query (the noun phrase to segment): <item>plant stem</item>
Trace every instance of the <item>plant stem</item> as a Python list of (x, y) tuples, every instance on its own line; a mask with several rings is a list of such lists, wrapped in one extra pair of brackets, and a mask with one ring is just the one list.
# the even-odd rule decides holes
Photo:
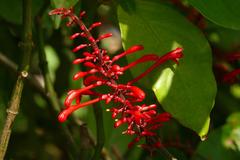
[(59, 112), (61, 108), (59, 103), (57, 95), (54, 89), (53, 84), (51, 79), (50, 74), (48, 67), (48, 63), (46, 58), (46, 54), (44, 48), (44, 43), (42, 30), (41, 19), (40, 17), (37, 17), (36, 23), (38, 44), (39, 51), (39, 55), (40, 67), (41, 68), (44, 80), (44, 85), (45, 91), (48, 97), (51, 104), (56, 112)]
[(167, 160), (176, 160), (178, 159), (174, 157), (165, 147), (162, 147), (158, 150), (160, 150), (160, 152), (164, 155)]
[(0, 143), (0, 160), (4, 159), (10, 137), (13, 124), (15, 118), (18, 113), (20, 105), (21, 97), (24, 84), (24, 80), (28, 77), (29, 64), (31, 56), (32, 46), (33, 46), (32, 37), (32, 0), (23, 0), (23, 30), (24, 30), (23, 34), (22, 41), (20, 44), (21, 48), (22, 46), (23, 53), (23, 57), (21, 65), (20, 63), (20, 68), (16, 83), (14, 89), (13, 89), (11, 98), (7, 111), (7, 115), (1, 136)]
[[(0, 51), (0, 64), (4, 67), (10, 71), (15, 74), (18, 74), (18, 65), (11, 60), (2, 53)], [(46, 95), (43, 87), (39, 80), (33, 75), (29, 73), (27, 78), (28, 84), (39, 93), (46, 99), (47, 97), (47, 95)]]
[[(41, 19), (42, 19), (41, 12), (40, 14), (37, 18), (36, 16), (36, 22), (37, 36), (39, 52), (40, 68), (41, 68), (44, 79), (45, 89), (46, 94), (48, 98), (49, 102), (53, 108), (53, 112), (55, 116), (56, 118), (57, 116), (57, 115), (61, 109), (61, 105), (60, 105), (58, 97), (56, 93), (51, 79), (46, 56), (46, 53), (44, 49), (44, 44), (43, 31)], [(77, 148), (78, 148), (74, 141), (74, 140), (70, 131), (66, 124), (62, 124), (64, 125), (61, 125), (61, 130), (62, 128), (64, 138), (66, 141), (66, 148), (69, 153), (69, 157), (72, 159), (77, 159), (78, 153)]]
[(8, 68), (13, 71), (16, 72), (17, 72), (18, 67), (14, 62), (7, 58), (4, 54), (0, 52), (0, 63), (6, 66), (6, 68)]
[[(163, 146), (159, 148), (159, 151), (164, 155), (167, 160), (176, 160), (178, 159), (174, 157), (165, 147), (166, 146)], [(160, 138), (158, 138), (158, 141), (161, 142)]]
[(105, 137), (104, 131), (103, 118), (102, 108), (96, 104), (93, 105), (93, 106), (96, 123), (97, 133), (97, 141), (95, 149), (95, 152), (92, 158), (92, 160), (99, 160), (101, 156), (102, 149), (104, 145)]

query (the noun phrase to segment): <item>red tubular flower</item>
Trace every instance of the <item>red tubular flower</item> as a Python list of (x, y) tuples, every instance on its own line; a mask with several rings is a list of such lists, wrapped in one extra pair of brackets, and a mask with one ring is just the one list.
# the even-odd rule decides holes
[(149, 68), (144, 72), (134, 79), (132, 81), (128, 82), (128, 84), (132, 84), (132, 83), (136, 82), (145, 76), (149, 73), (154, 69), (163, 63), (168, 60), (171, 60), (178, 64), (179, 57), (180, 58), (184, 57), (183, 56), (182, 52), (182, 48), (178, 48), (166, 54), (161, 57), (159, 57), (159, 59)]
[[(235, 83), (238, 79), (238, 77), (237, 77), (240, 73), (240, 69), (234, 69), (233, 71), (229, 72), (229, 68), (228, 68), (222, 64), (218, 64), (218, 66), (214, 66), (218, 69), (224, 73), (223, 79), (222, 77), (223, 82), (231, 83)], [(236, 61), (240, 59), (240, 53), (239, 51), (236, 51), (228, 53), (227, 52), (226, 56), (222, 57), (228, 62), (232, 62)], [(228, 72), (230, 73), (225, 73)]]
[(142, 50), (145, 48), (141, 45), (134, 45), (136, 46), (132, 46), (132, 47), (128, 49), (124, 52), (118, 55), (114, 56), (111, 63), (112, 63), (127, 55), (137, 52), (136, 51)]
[(240, 51), (236, 52), (232, 52), (228, 54), (227, 53), (226, 60), (228, 61), (232, 61), (239, 60), (240, 58)]
[[(103, 100), (108, 104), (111, 100), (119, 105), (107, 110), (112, 112), (112, 118), (116, 121), (114, 125), (115, 128), (123, 124), (127, 124), (128, 126), (126, 130), (121, 133), (131, 135), (135, 135), (133, 141), (129, 143), (129, 147), (140, 141), (141, 138), (153, 137), (157, 136), (155, 130), (162, 126), (164, 122), (168, 121), (171, 116), (167, 113), (157, 113), (157, 108), (156, 104), (149, 105), (141, 104), (143, 105), (136, 104), (145, 100), (145, 92), (138, 87), (132, 85), (132, 84), (145, 76), (154, 69), (166, 61), (171, 60), (178, 64), (178, 60), (183, 56), (182, 52), (182, 48), (178, 48), (162, 56), (160, 56), (153, 54), (145, 55), (137, 60), (125, 66), (120, 66), (115, 62), (123, 57), (144, 49), (142, 45), (136, 45), (131, 47), (122, 53), (115, 56), (111, 59), (107, 54), (107, 51), (98, 47), (98, 42), (113, 35), (109, 33), (104, 34), (95, 39), (92, 35), (90, 31), (102, 24), (100, 22), (96, 22), (87, 28), (81, 19), (85, 12), (81, 12), (79, 17), (74, 14), (72, 9), (59, 8), (54, 10), (49, 13), (51, 15), (61, 15), (63, 18), (68, 17), (69, 21), (66, 25), (78, 24), (80, 31), (70, 36), (70, 39), (74, 39), (79, 37), (83, 37), (87, 39), (88, 43), (79, 45), (73, 49), (73, 52), (78, 52), (85, 48), (90, 49), (90, 52), (83, 52), (83, 57), (74, 60), (73, 64), (82, 64), (89, 69), (86, 71), (81, 71), (75, 74), (73, 78), (75, 80), (83, 77), (84, 88), (69, 91), (64, 103), (65, 109), (59, 114), (58, 119), (60, 122), (64, 122), (73, 111)], [(149, 61), (154, 61), (153, 65), (137, 77), (126, 84), (120, 84), (117, 81), (119, 76), (123, 74), (126, 70), (131, 68), (140, 63), (148, 62)], [(92, 90), (99, 86), (104, 86), (112, 88), (108, 93), (99, 93)], [(97, 97), (87, 102), (81, 103), (81, 95), (93, 95)], [(160, 141), (151, 146), (155, 147), (160, 146)]]
[(237, 75), (239, 75), (240, 73), (240, 69), (236, 69), (232, 71), (224, 76), (223, 80), (224, 82), (228, 82), (232, 83), (236, 81), (237, 79)]

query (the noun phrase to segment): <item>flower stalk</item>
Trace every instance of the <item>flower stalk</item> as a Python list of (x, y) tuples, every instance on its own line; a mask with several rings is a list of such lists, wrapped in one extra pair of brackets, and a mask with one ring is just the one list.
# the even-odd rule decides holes
[(15, 118), (19, 111), (21, 98), (24, 85), (24, 81), (28, 76), (29, 65), (30, 61), (33, 43), (32, 40), (32, 0), (23, 0), (23, 33), (22, 42), (20, 42), (20, 45), (22, 49), (23, 55), (22, 63), (20, 65), (19, 72), (15, 86), (12, 92), (11, 99), (9, 103), (9, 105), (7, 109), (7, 115), (2, 132), (0, 142), (0, 160), (4, 159), (11, 133), (13, 125)]
[[(91, 33), (92, 29), (101, 25), (101, 23), (97, 22), (93, 24), (88, 28), (84, 25), (82, 19), (85, 12), (81, 12), (79, 18), (75, 15), (72, 8), (68, 9), (64, 8), (53, 9), (49, 14), (52, 15), (61, 15), (62, 18), (68, 17), (69, 19), (66, 26), (70, 26), (74, 24), (78, 26), (80, 30), (80, 32), (73, 34), (69, 39), (73, 39), (81, 37), (87, 39), (88, 43), (79, 45), (72, 50), (73, 52), (78, 53), (84, 49), (88, 49), (88, 52), (83, 52), (83, 57), (77, 59), (73, 61), (73, 64), (82, 64), (89, 69), (86, 71), (80, 71), (74, 75), (73, 80), (77, 80), (82, 77), (85, 87), (80, 89), (72, 90), (68, 93), (64, 103), (66, 108), (60, 113), (58, 118), (60, 122), (64, 122), (73, 111), (94, 104), (100, 101), (104, 101), (107, 104), (112, 101), (116, 104), (116, 106), (106, 110), (112, 112), (112, 118), (116, 120), (114, 127), (116, 128), (123, 124), (127, 124), (127, 129), (121, 133), (134, 136), (134, 140), (127, 145), (130, 147), (137, 143), (143, 138), (152, 137), (157, 137), (157, 133), (155, 131), (161, 127), (164, 122), (168, 121), (172, 116), (168, 113), (157, 113), (157, 108), (156, 104), (147, 105), (145, 104), (138, 104), (145, 99), (145, 92), (133, 84), (144, 77), (153, 70), (165, 62), (170, 60), (178, 64), (179, 59), (183, 57), (182, 48), (178, 48), (162, 56), (160, 56), (153, 54), (145, 55), (137, 60), (125, 66), (120, 66), (116, 64), (119, 59), (123, 57), (144, 49), (143, 45), (135, 45), (128, 49), (126, 51), (111, 58), (108, 55), (106, 50), (98, 47), (98, 42), (103, 39), (110, 37), (113, 34), (109, 33), (99, 36), (98, 38), (94, 38)], [(118, 83), (118, 78), (127, 70), (141, 63), (145, 63), (146, 62), (155, 62), (149, 68), (137, 77), (125, 84)], [(100, 86), (105, 86), (109, 88), (109, 93), (100, 93), (95, 91), (94, 89)], [(81, 95), (88, 95), (97, 97), (87, 102), (81, 103)], [(159, 141), (141, 146), (146, 146), (156, 148), (160, 148), (161, 146)]]

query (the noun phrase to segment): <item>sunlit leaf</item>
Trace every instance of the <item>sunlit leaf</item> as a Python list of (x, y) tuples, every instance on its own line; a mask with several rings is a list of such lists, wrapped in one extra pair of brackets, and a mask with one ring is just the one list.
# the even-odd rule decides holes
[[(151, 74), (142, 79), (141, 84), (149, 88), (152, 88), (159, 101), (163, 106), (166, 111), (171, 113), (181, 124), (196, 131), (203, 139), (208, 130), (210, 120), (209, 115), (214, 103), (214, 100), (216, 92), (216, 86), (211, 67), (212, 67), (211, 51), (206, 40), (196, 27), (195, 27), (174, 10), (158, 2), (140, 0), (136, 2), (136, 10), (132, 9), (130, 13), (119, 7), (118, 14), (123, 44), (125, 49), (135, 44), (141, 44), (145, 46), (145, 50), (128, 57), (129, 62), (134, 61), (142, 55), (149, 53), (154, 53), (161, 55), (168, 52), (177, 47), (183, 47), (184, 51), (184, 56), (180, 61), (179, 66), (167, 63)], [(134, 68), (131, 73), (135, 76), (140, 75), (150, 64), (144, 64)]]

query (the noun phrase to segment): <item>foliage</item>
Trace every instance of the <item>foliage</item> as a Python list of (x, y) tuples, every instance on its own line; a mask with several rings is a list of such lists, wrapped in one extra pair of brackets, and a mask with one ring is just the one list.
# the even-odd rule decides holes
[[(179, 159), (216, 159), (231, 160), (240, 158), (240, 107), (240, 83), (238, 75), (240, 71), (240, 37), (239, 10), (240, 0), (118, 0), (44, 0), (33, 0), (32, 5), (32, 38), (33, 44), (29, 75), (25, 83), (21, 100), (19, 113), (15, 119), (5, 159), (57, 159), (90, 159), (99, 151), (100, 157), (95, 159), (131, 159), (135, 160), (160, 159), (169, 159), (175, 157)], [(67, 96), (67, 91), (73, 89), (84, 88), (85, 80), (73, 82), (71, 77), (79, 71), (88, 72), (86, 65), (72, 65), (72, 60), (85, 57), (80, 53), (72, 53), (73, 46), (89, 43), (84, 39), (69, 40), (69, 36), (75, 32), (79, 32), (79, 28), (75, 26), (68, 28), (63, 25), (69, 21), (58, 16), (49, 16), (48, 13), (55, 8), (69, 8), (74, 7), (74, 12), (78, 15), (80, 11), (86, 11), (86, 16), (82, 17), (87, 27), (100, 20), (103, 24), (98, 28), (94, 29), (92, 33), (95, 38), (110, 32), (114, 35), (98, 43), (98, 47), (106, 49), (111, 59), (133, 46), (138, 47), (143, 44), (144, 50), (134, 48), (139, 52), (118, 59), (118, 65), (123, 67), (143, 56), (155, 54), (159, 57), (179, 47), (183, 48), (183, 58), (174, 60), (179, 64), (169, 61), (160, 65), (134, 85), (137, 89), (141, 88), (145, 93), (145, 98), (140, 98), (143, 104), (158, 104), (155, 110), (159, 113), (166, 112), (171, 113), (172, 119), (156, 130), (161, 146), (155, 153), (147, 145), (135, 146), (128, 148), (128, 144), (134, 137), (121, 135), (129, 124), (124, 124), (114, 129), (114, 124), (121, 122), (117, 118), (115, 123), (111, 117), (111, 112), (105, 112), (109, 108), (117, 108), (116, 103), (112, 102), (108, 104), (102, 102), (93, 107), (84, 107), (73, 113), (65, 123), (58, 123), (57, 118), (64, 105), (64, 100)], [(24, 16), (22, 5), (26, 0), (16, 0), (12, 1), (0, 0), (0, 7), (0, 106), (0, 132), (1, 134), (7, 116), (6, 111), (9, 104), (18, 73), (17, 66), (21, 69), (21, 60), (25, 53), (20, 48), (24, 32), (22, 20)], [(117, 80), (120, 84), (126, 84), (155, 63), (150, 61), (139, 65), (128, 70)], [(82, 103), (87, 104), (93, 98), (90, 96), (82, 96)], [(110, 93), (109, 88), (99, 87), (97, 93)], [(146, 135), (138, 144), (150, 143)], [(134, 121), (138, 115), (134, 113), (128, 120)], [(132, 97), (137, 99), (141, 91)], [(109, 86), (116, 90), (120, 87)], [(102, 150), (100, 144), (105, 143)], [(105, 142), (100, 140), (105, 136)], [(98, 108), (104, 109), (100, 112)], [(113, 114), (117, 111), (111, 110)], [(127, 91), (132, 95), (132, 91)]]

